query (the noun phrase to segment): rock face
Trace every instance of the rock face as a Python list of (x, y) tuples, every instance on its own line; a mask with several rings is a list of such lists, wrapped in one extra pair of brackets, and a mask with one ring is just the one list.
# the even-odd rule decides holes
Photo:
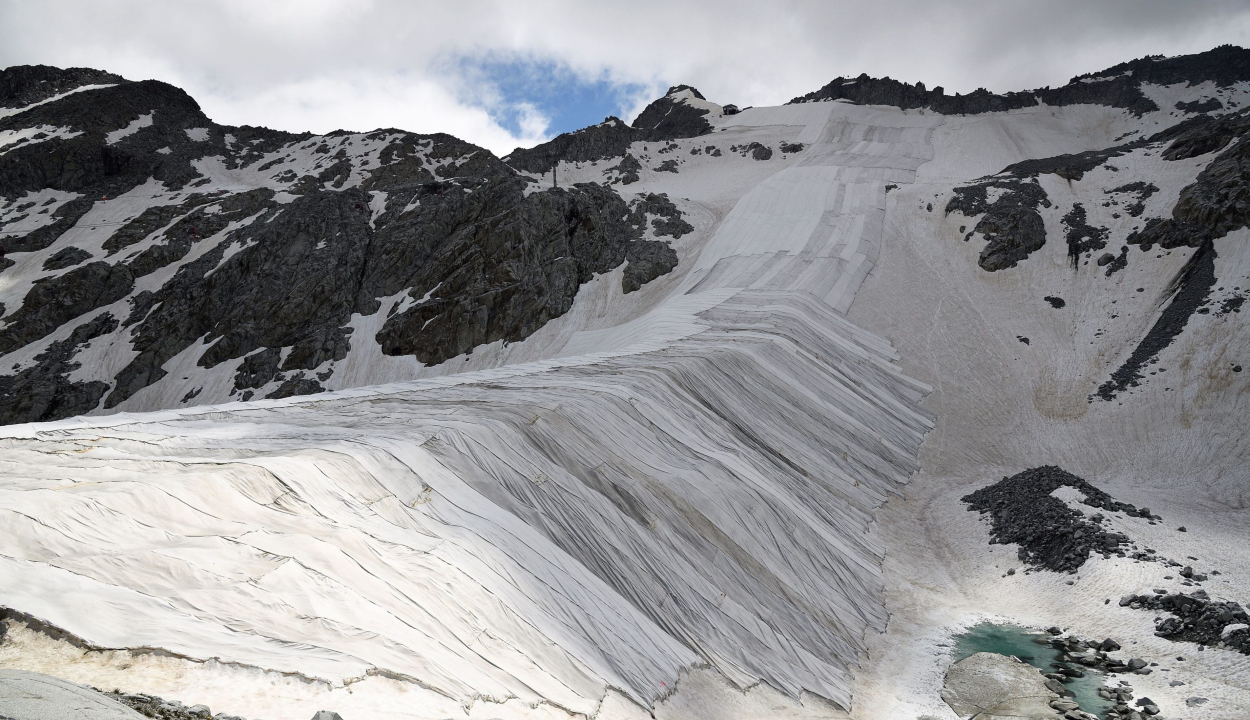
[[(676, 255), (664, 242), (642, 238), (652, 215), (666, 227), (681, 215), (671, 203), (633, 211), (618, 193), (593, 183), (530, 192), (526, 180), (485, 150), (446, 135), (417, 135), (392, 131), (319, 137), (214, 125), (185, 92), (160, 82), (129, 82), (105, 73), (47, 68), (11, 68), (0, 79), (3, 102), (42, 101), (85, 83), (113, 86), (84, 90), (0, 118), (0, 129), (17, 132), (21, 139), (0, 150), (0, 212), (5, 273), (13, 278), (0, 331), (0, 357), (22, 357), (0, 379), (0, 424), (50, 420), (117, 406), (168, 375), (167, 363), (189, 351), (200, 369), (238, 363), (237, 397), (278, 397), (319, 392), (354, 344), (377, 344), (386, 355), (410, 355), (425, 364), (437, 364), (487, 342), (518, 342), (567, 310), (582, 283), (629, 262), (623, 289), (633, 291), (676, 266)], [(117, 345), (125, 362), (85, 368), (75, 358), (92, 343)], [(353, 335), (352, 318), (387, 313), (376, 335)], [(616, 123), (629, 138), (640, 131)]]
[(950, 666), (941, 693), (942, 698), (959, 717), (986, 720), (1029, 718), (1055, 718), (1061, 715), (1049, 704), (1061, 697), (1047, 685), (1046, 680), (1039, 671), (1015, 658), (983, 651)]

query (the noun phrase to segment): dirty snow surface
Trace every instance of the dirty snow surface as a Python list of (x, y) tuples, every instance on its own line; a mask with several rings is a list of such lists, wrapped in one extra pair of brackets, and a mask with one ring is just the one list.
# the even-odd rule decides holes
[[(1235, 228), (1199, 247), (1132, 244), (1129, 235), (1164, 217), (1225, 147), (1177, 160), (1165, 157), (1170, 140), (1143, 141), (1185, 117), (1173, 104), (1202, 101), (1219, 90), (1210, 85), (1151, 87), (1161, 110), (1139, 115), (1104, 105), (1043, 106), (966, 117), (834, 101), (753, 109), (709, 118), (716, 130), (700, 137), (633, 144), (639, 180), (610, 186), (627, 198), (665, 192), (694, 229), (675, 241), (677, 269), (625, 295), (619, 267), (581, 286), (570, 310), (519, 343), (494, 342), (430, 368), (369, 343), (390, 312), (427, 301), (431, 294), (384, 298), (376, 314), (352, 316), (352, 348), (321, 395), (227, 403), (232, 363), (219, 378), (180, 354), (166, 368), (208, 389), (193, 408), (178, 402), (186, 387), (155, 386), (114, 413), (0, 428), (0, 604), (73, 635), (77, 646), (13, 619), (0, 662), (106, 688), (150, 693), (249, 718), (302, 719), (323, 708), (356, 718), (873, 718), (956, 717), (939, 697), (951, 633), (988, 618), (1112, 637), (1160, 667), (1131, 679), (1171, 717), (1186, 716), (1185, 697), (1204, 695), (1203, 718), (1250, 714), (1250, 657), (1156, 638), (1150, 614), (1117, 605), (1118, 597), (1179, 584), (1166, 562), (1093, 557), (1072, 576), (1022, 567), (1014, 546), (989, 545), (989, 526), (959, 498), (1025, 468), (1057, 464), (1117, 498), (1163, 517), (1108, 519), (1139, 546), (1213, 574), (1204, 589), (1219, 599), (1250, 601), (1250, 519), (1245, 515), (1249, 357), (1241, 300), (1250, 289), (1250, 230)], [(1045, 243), (993, 272), (980, 264), (996, 230), (994, 203), (1032, 196)], [(153, 184), (84, 215), (77, 245), (98, 254), (103, 236), (91, 229), (138, 215), (163, 192)], [(228, 167), (208, 157), (197, 165), (207, 192), (281, 186), (252, 166)], [(1081, 172), (1001, 172), (1011, 164), (1133, 143)], [(559, 165), (560, 184), (613, 181), (620, 158)], [(1154, 330), (1188, 284), (1206, 289), (1174, 334)], [(316, 137), (268, 153), (294, 164), (313, 162)], [(0, 274), (0, 290), (18, 298), (34, 282)], [(369, 201), (370, 225), (395, 200), (378, 191)], [(346, 135), (361, 148), (355, 169), (383, 140)]]

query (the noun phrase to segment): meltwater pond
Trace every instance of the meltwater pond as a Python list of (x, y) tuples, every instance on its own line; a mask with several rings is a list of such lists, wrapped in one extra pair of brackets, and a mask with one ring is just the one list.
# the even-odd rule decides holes
[(1103, 673), (1073, 663), (1061, 664), (1062, 654), (1048, 643), (1050, 636), (1042, 632), (1012, 625), (982, 623), (972, 627), (955, 638), (955, 662), (980, 652), (987, 652), (1016, 657), (1046, 673), (1052, 673), (1061, 665), (1078, 669), (1084, 673), (1084, 677), (1068, 679), (1064, 684), (1082, 710), (1104, 717), (1111, 704), (1097, 695), (1098, 688), (1104, 685), (1105, 677)]

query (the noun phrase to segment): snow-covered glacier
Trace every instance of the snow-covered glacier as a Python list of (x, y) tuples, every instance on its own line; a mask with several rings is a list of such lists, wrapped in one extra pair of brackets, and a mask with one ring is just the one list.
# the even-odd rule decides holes
[(616, 327), (573, 332), (555, 356), (428, 380), (346, 390), (309, 399), (232, 404), (142, 415), (125, 414), (5, 428), (3, 605), (28, 612), (100, 647), (157, 647), (182, 655), (292, 673), (340, 685), (374, 674), (406, 678), (464, 704), (515, 698), (591, 715), (611, 687), (646, 708), (672, 691), (683, 668), (711, 666), (743, 688), (762, 681), (787, 694), (813, 692), (848, 707), (850, 674), (867, 629), (884, 629), (880, 571), (883, 548), (869, 533), (875, 509), (916, 470), (916, 451), (931, 421), (917, 405), (928, 388), (899, 372), (888, 342), (847, 322), (842, 314), (878, 254), (887, 183), (908, 183), (928, 156), (933, 120), (846, 106), (793, 107), (741, 113), (714, 138), (721, 145), (800, 138), (811, 147), (783, 169), (737, 158), (755, 177), (713, 184), (718, 167), (682, 169), (680, 190), (657, 180), (657, 188), (724, 217), (688, 248), (681, 274), (645, 312)]
[[(625, 198), (664, 194), (694, 229), (671, 240), (676, 266), (623, 293), (627, 262), (579, 286), (570, 308), (518, 341), (494, 340), (431, 364), (385, 353), (371, 339), (392, 316), (428, 301), (437, 290), (386, 297), (372, 314), (351, 313), (351, 351), (329, 362), (325, 394), (227, 403), (230, 380), (246, 361), (196, 365), (209, 340), (173, 355), (159, 379), (115, 407), (60, 421), (0, 427), (0, 605), (71, 635), (86, 654), (22, 634), (37, 668), (99, 685), (128, 678), (247, 717), (300, 718), (320, 706), (376, 717), (883, 717), (931, 711), (943, 630), (980, 615), (1109, 626), (1147, 646), (1158, 641), (1102, 601), (1141, 570), (1107, 570), (1090, 586), (1006, 573), (1005, 556), (984, 553), (985, 531), (956, 501), (970, 485), (1032, 464), (1063, 463), (1124, 493), (1176, 499), (1193, 490), (1173, 478), (1198, 462), (1208, 497), (1235, 496), (1247, 437), (1227, 426), (1245, 410), (1240, 293), (1250, 285), (1245, 228), (1233, 228), (1202, 247), (1128, 247), (1150, 219), (1166, 217), (1228, 143), (1176, 159), (1163, 152), (1177, 136), (1151, 136), (1207, 112), (1174, 110), (1218, 97), (1231, 118), (1250, 96), (1248, 83), (1141, 84), (1155, 110), (1082, 102), (958, 114), (829, 99), (730, 112), (678, 88), (669, 100), (705, 111), (711, 131), (691, 137), (630, 139), (605, 157), (555, 161), (556, 175), (526, 169), (531, 195), (552, 184), (607, 183)], [(256, 168), (314, 162), (319, 137), (270, 148), (236, 167), (200, 160), (201, 193), (291, 189)], [(1209, 293), (1147, 361), (1139, 357), (1203, 251), (1216, 253)], [(98, 204), (74, 242), (94, 250), (121, 223), (164, 201), (154, 185)], [(333, 137), (351, 163), (382, 165), (386, 137)], [(374, 190), (369, 222), (415, 207)], [(1223, 688), (1248, 686), (1243, 667), (1217, 664)], [(1245, 530), (1240, 519), (1202, 542), (1220, 548)], [(203, 389), (206, 404), (190, 407), (180, 379)], [(71, 335), (67, 327), (23, 353), (30, 355)], [(625, 155), (635, 160), (637, 179), (620, 185)], [(31, 255), (30, 267), (62, 249), (63, 242)], [(344, 171), (344, 191), (367, 177)], [(1225, 569), (1250, 562), (1225, 552)], [(1202, 439), (1225, 427), (1219, 446)]]

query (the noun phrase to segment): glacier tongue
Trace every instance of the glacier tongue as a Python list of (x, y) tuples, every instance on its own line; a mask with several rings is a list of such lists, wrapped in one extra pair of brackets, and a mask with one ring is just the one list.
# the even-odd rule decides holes
[(671, 298), (621, 332), (576, 333), (561, 357), (459, 375), (293, 399), (2, 428), (0, 496), (0, 604), (21, 610), (104, 647), (158, 647), (193, 658), (216, 658), (343, 684), (372, 672), (412, 680), (462, 702), (516, 698), (592, 715), (610, 688), (648, 707), (667, 695), (682, 669), (709, 665), (741, 687), (761, 681), (794, 697), (807, 690), (849, 708), (851, 674), (867, 628), (884, 628), (880, 567), (884, 548), (869, 533), (875, 509), (917, 469), (917, 450), (931, 422), (918, 406), (928, 388), (902, 375), (889, 345), (841, 316), (877, 256), (887, 183), (909, 183), (927, 158), (933, 118), (842, 105), (820, 114), (798, 106), (768, 109), (765, 129), (750, 129), (751, 110), (734, 117), (735, 136), (804, 137), (812, 150), (748, 191), (718, 227)]

